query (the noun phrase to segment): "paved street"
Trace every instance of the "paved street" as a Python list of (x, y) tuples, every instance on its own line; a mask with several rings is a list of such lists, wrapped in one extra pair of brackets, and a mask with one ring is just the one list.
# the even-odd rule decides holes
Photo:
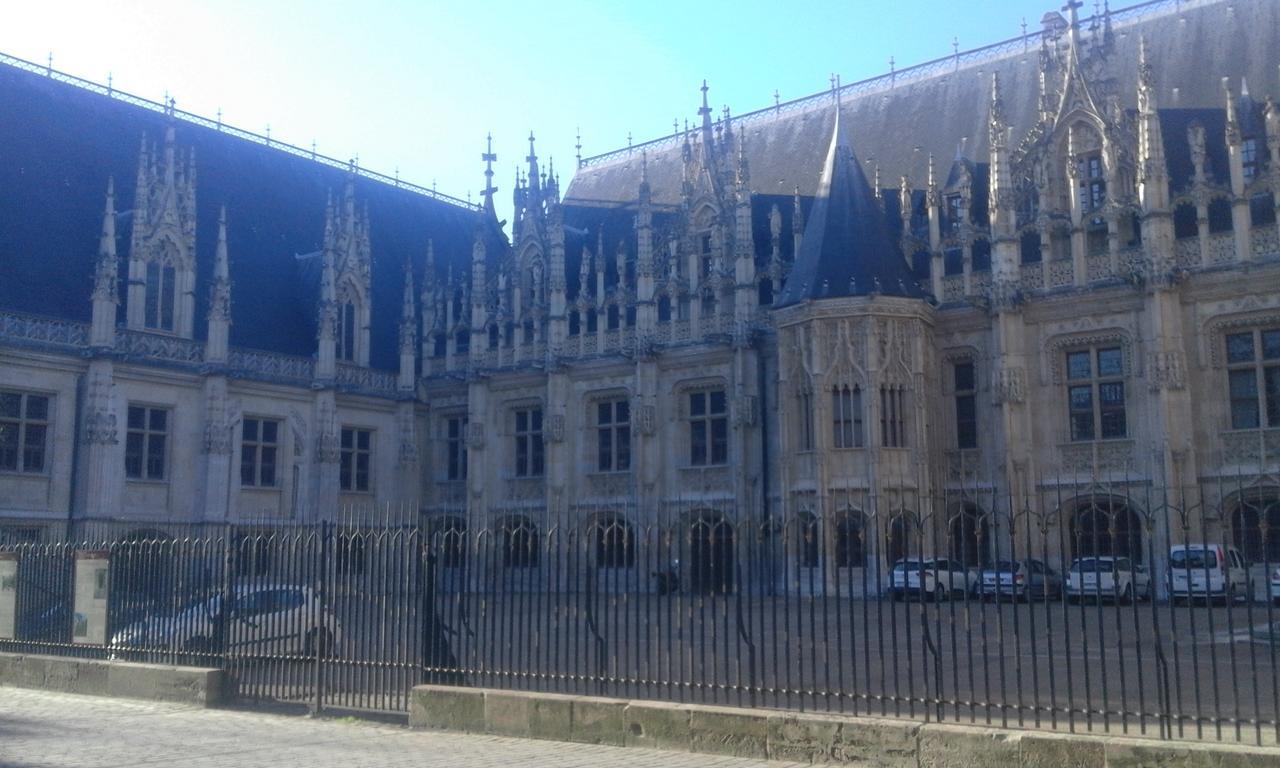
[(189, 706), (80, 696), (0, 687), (0, 765), (4, 768), (103, 768), (119, 766), (182, 766), (189, 768), (284, 766), (327, 767), (468, 766), (580, 766), (725, 768), (784, 767), (792, 764), (671, 752), (416, 731), (397, 726), (342, 719), (313, 719), (240, 711), (197, 709)]

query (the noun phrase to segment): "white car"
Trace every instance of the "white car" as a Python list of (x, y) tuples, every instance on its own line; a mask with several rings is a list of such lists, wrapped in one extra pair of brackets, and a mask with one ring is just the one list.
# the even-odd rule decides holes
[(1149, 570), (1127, 557), (1106, 556), (1076, 558), (1069, 569), (1065, 583), (1065, 592), (1068, 599), (1074, 601), (1082, 599), (1113, 600), (1129, 603), (1135, 599), (1150, 600), (1153, 596), (1153, 585)]
[(1276, 567), (1273, 571), (1270, 578), (1270, 592), (1269, 594), (1273, 604), (1280, 606), (1280, 567)]
[(1175, 600), (1187, 600), (1195, 598), (1212, 599), (1218, 598), (1230, 602), (1249, 599), (1251, 594), (1247, 566), (1240, 552), (1233, 547), (1210, 543), (1175, 545), (1170, 548), (1169, 573), (1170, 596)]
[(890, 596), (896, 599), (912, 597), (927, 597), (934, 600), (943, 600), (961, 597), (974, 592), (977, 584), (977, 573), (952, 560), (940, 558), (904, 558), (896, 562), (891, 572)]
[(306, 586), (271, 584), (241, 585), (234, 590), (235, 599), (226, 611), (221, 593), (194, 600), (171, 615), (154, 615), (127, 626), (111, 638), (110, 649), (113, 656), (162, 651), (202, 654), (218, 653), (224, 650), (243, 655), (329, 655), (341, 639), (341, 626), (330, 610), (322, 605), (312, 589)]

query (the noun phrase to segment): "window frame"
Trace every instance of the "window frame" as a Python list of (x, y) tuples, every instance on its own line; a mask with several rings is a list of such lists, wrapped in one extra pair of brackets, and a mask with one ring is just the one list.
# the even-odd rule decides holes
[[(0, 415), (0, 422), (13, 425), (15, 432), (13, 466), (0, 465), (0, 472), (30, 475), (47, 475), (49, 471), (49, 430), (52, 425), (52, 405), (54, 397), (49, 394), (35, 391), (11, 389), (0, 389), (0, 396), (17, 396), (17, 411), (15, 416)], [(28, 468), (28, 461), (32, 448), (29, 437), (33, 428), (41, 431), (38, 450), (39, 466), (34, 469)], [(32, 398), (37, 398), (44, 401), (44, 418), (33, 417), (30, 412)]]
[(832, 448), (839, 450), (861, 449), (866, 447), (865, 430), (865, 406), (860, 385), (834, 385), (831, 390), (832, 400), (832, 413), (831, 417), (832, 431)]
[(540, 405), (519, 406), (512, 411), (513, 426), (514, 472), (516, 478), (535, 478), (545, 476), (545, 445), (543, 437), (543, 427), (544, 421), (543, 410)]
[[(339, 456), (339, 490), (348, 493), (373, 493), (373, 460), (376, 430), (369, 427), (350, 425), (340, 427)], [(359, 444), (361, 436), (367, 438), (364, 445)], [(361, 458), (364, 458), (364, 467), (361, 471)], [(364, 482), (360, 482), (362, 470)]]
[[(977, 387), (977, 368), (971, 359), (954, 362), (952, 368), (953, 399), (956, 436), (956, 449), (961, 450), (972, 450), (978, 448)], [(962, 382), (961, 371), (965, 369), (968, 371), (967, 382)]]
[[(280, 437), (283, 431), (283, 420), (268, 417), (245, 416), (241, 423), (240, 478), (242, 487), (274, 489), (280, 487)], [(264, 462), (263, 455), (268, 450), (272, 453), (271, 470), (271, 480), (265, 483), (262, 478)], [(250, 468), (249, 480), (246, 481), (246, 449), (252, 449), (252, 458), (249, 462)], [(265, 440), (266, 425), (274, 426), (275, 432), (275, 440)], [(251, 422), (255, 424), (254, 437), (248, 437), (248, 428)]]
[(814, 405), (814, 392), (806, 386), (798, 391), (796, 397), (796, 405), (798, 412), (798, 432), (797, 451), (803, 453), (813, 452), (816, 448)]
[[(1225, 366), (1227, 371), (1227, 417), (1230, 430), (1254, 430), (1280, 428), (1280, 327), (1259, 326), (1227, 334), (1223, 337)], [(1231, 340), (1249, 336), (1249, 359), (1233, 360)], [(1237, 404), (1247, 404), (1252, 407), (1253, 423), (1241, 426), (1237, 419)], [(1247, 381), (1253, 391), (1237, 396), (1235, 389), (1236, 381)], [(1276, 347), (1275, 353), (1267, 356), (1267, 337), (1274, 334)]]
[(446, 480), (452, 482), (465, 481), (468, 474), (468, 464), (467, 433), (469, 425), (469, 416), (465, 414), (446, 415), (442, 418), (446, 457), (445, 465), (446, 473)]
[(595, 452), (594, 471), (598, 473), (626, 473), (631, 471), (632, 449), (631, 411), (629, 398), (624, 397), (600, 398), (593, 401), (592, 419), (595, 432)]
[[(688, 467), (710, 467), (727, 465), (729, 460), (728, 418), (729, 414), (728, 393), (724, 388), (706, 388), (686, 392), (688, 408), (687, 420), (689, 442)], [(721, 407), (716, 408), (717, 399)]]
[[(168, 458), (169, 442), (168, 437), (171, 431), (173, 411), (172, 407), (130, 402), (126, 407), (125, 477), (129, 481), (154, 482), (167, 482), (169, 478), (169, 463)], [(142, 427), (134, 427), (132, 418), (135, 410), (143, 412)], [(164, 425), (157, 429), (153, 424), (153, 414), (164, 414)], [(130, 470), (131, 455), (136, 455), (139, 463), (136, 474)], [(136, 435), (140, 441), (140, 452), (136, 452), (131, 448)], [(152, 473), (153, 461), (159, 461), (159, 472)], [(159, 450), (155, 449), (155, 438), (160, 440)]]
[(880, 416), (881, 447), (888, 448), (905, 448), (908, 444), (907, 439), (908, 435), (906, 414), (907, 400), (904, 387), (893, 385), (881, 385), (880, 390), (881, 403)]
[[(1064, 376), (1066, 391), (1069, 441), (1075, 443), (1128, 438), (1128, 402), (1125, 386), (1127, 375), (1124, 349), (1121, 344), (1078, 347), (1064, 351)], [(1117, 371), (1103, 373), (1102, 356), (1105, 352), (1116, 355)], [(1073, 375), (1072, 361), (1082, 355), (1088, 362), (1088, 370), (1082, 375)], [(1119, 405), (1107, 405), (1103, 394), (1118, 387)], [(1113, 417), (1119, 413), (1121, 430), (1108, 432), (1109, 415)], [(1079, 405), (1074, 398), (1076, 394), (1088, 392), (1087, 406)], [(1081, 427), (1086, 423), (1082, 419), (1089, 416), (1087, 435)]]
[(177, 288), (177, 270), (175, 266), (159, 261), (148, 261), (145, 266), (143, 282), (143, 325), (146, 330), (167, 333), (175, 333), (176, 326), (177, 304), (176, 300)]

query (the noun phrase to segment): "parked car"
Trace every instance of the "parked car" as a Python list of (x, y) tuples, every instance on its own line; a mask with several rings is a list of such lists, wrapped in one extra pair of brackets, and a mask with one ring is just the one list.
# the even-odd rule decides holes
[(325, 655), (332, 652), (341, 638), (340, 624), (330, 610), (322, 605), (312, 589), (305, 586), (270, 584), (255, 584), (236, 587), (229, 606), (222, 592), (196, 598), (171, 615), (152, 615), (125, 627), (111, 638), (110, 649), (113, 656), (160, 650), (193, 653), (216, 653), (224, 649), (244, 655)]
[(1150, 600), (1153, 596), (1153, 585), (1149, 569), (1127, 557), (1106, 556), (1076, 558), (1066, 575), (1065, 592), (1068, 599), (1072, 601), (1083, 599), (1112, 600), (1129, 603), (1135, 599)]
[(1059, 597), (1063, 594), (1063, 582), (1061, 576), (1043, 561), (1032, 558), (1020, 560), (1001, 560), (982, 572), (980, 586), (982, 597), (989, 597), (1032, 600)]
[(1274, 605), (1280, 605), (1280, 565), (1272, 571), (1270, 578), (1270, 588), (1269, 595)]
[(1209, 599), (1221, 598), (1228, 602), (1249, 599), (1251, 592), (1248, 575), (1248, 568), (1243, 557), (1236, 548), (1217, 544), (1196, 543), (1175, 545), (1170, 548), (1169, 573), (1169, 585), (1171, 598), (1176, 601), (1198, 598)]
[(956, 561), (943, 558), (903, 558), (895, 563), (891, 573), (890, 596), (896, 599), (924, 597), (935, 600), (946, 600), (973, 593), (977, 584), (977, 574)]

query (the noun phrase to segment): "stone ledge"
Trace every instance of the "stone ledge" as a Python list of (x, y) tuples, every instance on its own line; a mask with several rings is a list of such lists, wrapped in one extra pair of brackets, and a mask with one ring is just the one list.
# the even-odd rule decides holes
[(90, 695), (162, 701), (208, 707), (221, 703), (223, 694), (223, 672), (217, 669), (186, 667), (35, 655), (0, 653), (0, 685)]
[(1127, 737), (1005, 729), (828, 714), (611, 699), (571, 695), (426, 685), (413, 688), (409, 724), (413, 727), (586, 743), (617, 745), (800, 762), (876, 766), (883, 768), (954, 768), (1019, 766), (1025, 768), (1254, 768), (1280, 765), (1280, 748), (1192, 742), (1169, 742)]

